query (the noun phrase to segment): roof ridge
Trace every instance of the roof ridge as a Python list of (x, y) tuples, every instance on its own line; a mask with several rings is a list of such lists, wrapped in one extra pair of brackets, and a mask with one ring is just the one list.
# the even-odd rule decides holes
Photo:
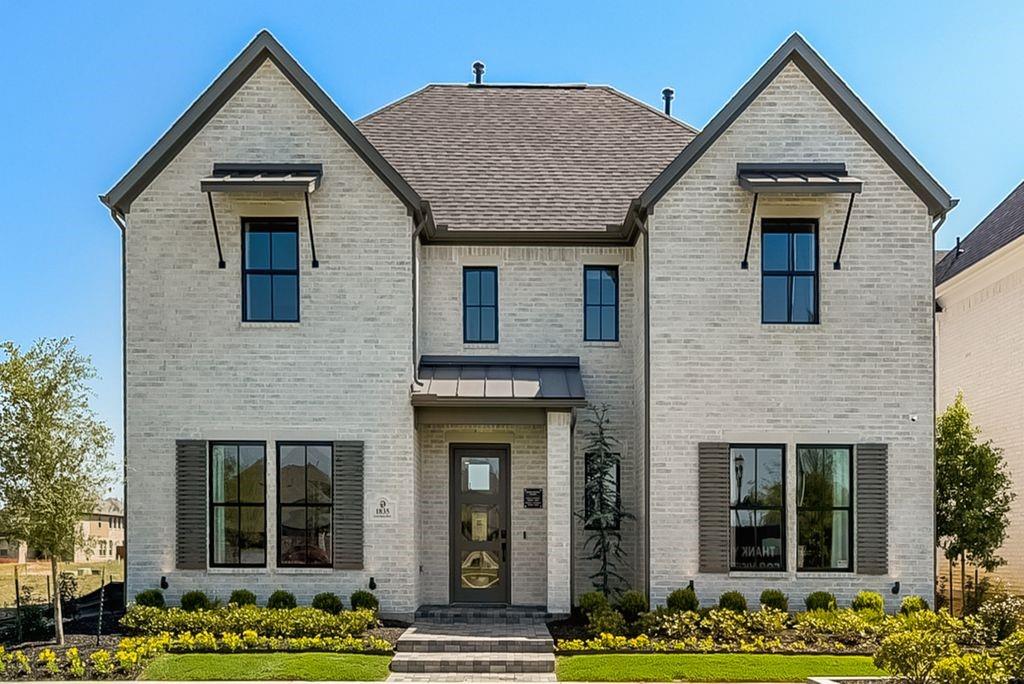
[(357, 125), (385, 112), (393, 109), (415, 96), (437, 86), (439, 84), (428, 83), (415, 90), (408, 93), (407, 94), (389, 102), (353, 121)]
[(681, 126), (696, 135), (700, 132), (697, 128), (682, 120), (665, 113), (652, 105), (624, 92), (609, 84), (604, 85), (597, 85), (591, 87), (602, 89), (614, 94), (631, 103), (646, 109), (662, 118)]

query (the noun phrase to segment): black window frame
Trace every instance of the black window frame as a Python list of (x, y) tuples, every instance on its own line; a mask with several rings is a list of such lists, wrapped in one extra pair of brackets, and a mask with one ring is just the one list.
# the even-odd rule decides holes
[[(620, 337), (620, 290), (619, 267), (615, 265), (598, 265), (585, 265), (583, 272), (583, 298), (584, 302), (583, 333), (584, 341), (603, 342), (618, 342)], [(593, 271), (600, 272), (608, 272), (612, 274), (615, 287), (615, 304), (604, 304), (600, 302), (593, 304), (588, 302), (587, 274)], [(587, 324), (589, 307), (597, 307), (599, 311), (599, 317), (598, 326), (599, 336), (595, 338), (589, 337), (587, 333), (588, 328)], [(606, 309), (611, 309), (614, 316), (614, 338), (603, 338), (603, 321), (606, 314)]]
[[(615, 494), (621, 510), (621, 455), (617, 453), (612, 454), (615, 459)], [(584, 454), (584, 484), (589, 480), (589, 473), (591, 469), (590, 463), (591, 457), (596, 455), (592, 452), (588, 452)], [(586, 487), (584, 487), (584, 520), (589, 519), (593, 502), (586, 496)], [(603, 529), (617, 531), (621, 529), (621, 519), (619, 516), (614, 524)], [(584, 524), (584, 529), (589, 531), (602, 529), (596, 525)]]
[(800, 449), (845, 449), (848, 454), (849, 482), (849, 502), (847, 506), (833, 506), (825, 508), (806, 507), (800, 505), (798, 501), (795, 506), (797, 527), (796, 532), (796, 542), (799, 549), (800, 535), (800, 513), (804, 511), (817, 512), (821, 513), (839, 510), (844, 510), (848, 512), (847, 537), (849, 546), (848, 551), (848, 565), (844, 568), (809, 568), (801, 567), (798, 553), (797, 562), (797, 571), (811, 573), (848, 573), (853, 572), (855, 567), (854, 508), (855, 476), (854, 463), (855, 453), (854, 446), (850, 444), (797, 444), (795, 458), (797, 485), (797, 492), (799, 492), (800, 480)]
[[(328, 441), (316, 441), (291, 440), (276, 442), (276, 465), (275, 478), (276, 500), (276, 538), (277, 542), (276, 561), (278, 568), (334, 568), (334, 559), (335, 532), (334, 525), (335, 479), (333, 469), (333, 443)], [(331, 490), (328, 504), (311, 504), (307, 501), (300, 503), (292, 503), (282, 504), (281, 499), (282, 488), (280, 484), (281, 460), (281, 448), (288, 446), (318, 446), (331, 448), (332, 458), (330, 473), (330, 482)], [(282, 521), (282, 507), (293, 508), (302, 508), (307, 510), (306, 525), (307, 548), (309, 547), (308, 538), (308, 508), (327, 508), (330, 512), (329, 518), (331, 522), (331, 548), (327, 549), (328, 563), (281, 563), (281, 555), (283, 550), (281, 541)], [(305, 457), (307, 466), (304, 470), (304, 491), (308, 491), (308, 453)]]
[[(244, 217), (241, 221), (241, 288), (242, 292), (241, 305), (242, 321), (260, 323), (297, 323), (301, 321), (301, 289), (299, 231), (299, 222), (297, 217)], [(247, 275), (294, 275), (296, 279), (296, 294), (295, 319), (277, 319), (273, 317), (273, 283), (271, 279), (271, 317), (266, 319), (248, 317), (248, 294)], [(254, 226), (260, 226), (253, 232), (290, 232), (295, 234), (295, 269), (276, 269), (272, 267), (264, 269), (247, 267), (246, 245), (248, 233), (253, 230)]]
[[(744, 505), (733, 505), (730, 485), (728, 506), (729, 522), (729, 571), (740, 573), (775, 572), (788, 572), (788, 553), (787, 538), (788, 534), (787, 501), (787, 450), (785, 444), (771, 443), (734, 443), (729, 445), (729, 477), (731, 482), (734, 476), (733, 455), (733, 449), (755, 449), (755, 469), (754, 482), (757, 482), (756, 466), (757, 450), (762, 449), (776, 449), (781, 451), (781, 502), (780, 506)], [(758, 568), (740, 567), (734, 565), (735, 545), (733, 538), (733, 511), (779, 511), (780, 515), (781, 546), (780, 553), (780, 568)]]
[[(499, 322), (500, 318), (499, 299), (499, 283), (497, 266), (463, 266), (462, 279), (463, 330), (463, 343), (468, 344), (497, 344), (499, 340)], [(467, 287), (468, 283), (467, 276), (474, 272), (478, 273), (489, 272), (494, 274), (494, 339), (483, 339), (481, 333), (481, 339), (470, 339), (468, 325), (468, 311), (472, 308), (481, 310), (492, 306), (483, 304), (469, 305), (467, 299)]]
[[(818, 219), (782, 218), (762, 218), (761, 223), (761, 322), (765, 325), (820, 325), (820, 254), (819, 223)], [(766, 270), (764, 256), (765, 234), (790, 234), (788, 260), (792, 262), (793, 255), (792, 234), (810, 234), (814, 235), (814, 271), (799, 270), (790, 262), (790, 268), (783, 270)], [(765, 321), (765, 277), (787, 277), (787, 321)], [(793, 321), (793, 277), (813, 277), (814, 301), (814, 315), (811, 321)]]
[[(208, 443), (208, 468), (209, 476), (207, 502), (208, 524), (209, 567), (220, 568), (267, 568), (267, 543), (269, 539), (267, 532), (268, 519), (267, 514), (268, 463), (266, 442), (257, 440), (216, 440)], [(263, 447), (264, 488), (262, 504), (241, 501), (218, 503), (214, 503), (213, 453), (216, 446), (259, 446)], [(216, 563), (214, 550), (215, 538), (214, 530), (215, 520), (214, 510), (218, 508), (239, 508), (239, 536), (241, 532), (241, 508), (263, 508), (263, 524), (264, 538), (263, 559), (261, 563)], [(239, 558), (241, 558), (240, 543), (236, 543), (239, 549)]]

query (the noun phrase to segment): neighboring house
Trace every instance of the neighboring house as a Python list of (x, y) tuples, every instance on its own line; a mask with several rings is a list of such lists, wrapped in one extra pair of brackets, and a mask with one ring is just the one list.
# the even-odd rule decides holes
[[(1008, 563), (995, 573), (1015, 592), (1024, 593), (1024, 422), (1024, 242), (1024, 183), (1021, 183), (951, 251), (935, 267), (936, 297), (937, 367), (936, 390), (937, 409), (940, 413), (954, 401), (957, 392), (961, 390), (983, 439), (989, 440), (1002, 449), (1018, 496), (1011, 508), (1008, 536), (1000, 552)], [(939, 567), (940, 576), (947, 569)]]
[(25, 563), (28, 558), (28, 552), (27, 545), (23, 542), (17, 540), (5, 538), (0, 538), (0, 563)]
[(846, 603), (861, 589), (882, 591), (891, 606), (907, 594), (933, 595), (933, 225), (956, 204), (803, 40), (793, 35), (701, 132), (606, 85), (430, 85), (353, 123), (269, 34), (263, 31), (103, 198), (124, 239), (128, 594), (164, 585), (171, 601), (197, 587), (224, 599), (232, 589), (291, 590), (307, 603), (316, 592), (373, 588), (387, 613), (408, 614), (425, 604), (511, 603), (567, 613), (595, 567), (584, 553), (585, 403), (607, 404), (620, 455), (616, 487), (632, 518), (621, 522), (628, 580), (657, 603), (691, 581), (705, 603), (734, 588), (754, 602), (765, 587), (781, 587), (799, 605), (811, 590), (830, 590)]
[(114, 498), (106, 498), (100, 502), (92, 513), (81, 520), (80, 527), (86, 543), (75, 550), (74, 562), (88, 562), (116, 560), (123, 556), (125, 533), (125, 520), (122, 502)]

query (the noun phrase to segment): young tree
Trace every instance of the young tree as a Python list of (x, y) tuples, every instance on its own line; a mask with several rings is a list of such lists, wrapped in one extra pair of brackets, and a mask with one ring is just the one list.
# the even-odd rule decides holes
[(590, 577), (596, 589), (609, 596), (627, 583), (619, 568), (626, 555), (621, 543), (621, 522), (635, 517), (623, 510), (617, 484), (619, 459), (617, 451), (618, 440), (609, 434), (608, 406), (603, 404), (598, 407), (591, 405), (587, 407), (588, 413), (584, 419), (586, 427), (584, 450), (585, 455), (584, 511), (577, 514), (589, 534), (585, 543), (586, 559), (599, 561), (597, 569)]
[(938, 419), (936, 434), (936, 519), (938, 542), (949, 562), (950, 606), (952, 610), (953, 564), (959, 560), (961, 571), (961, 594), (965, 592), (966, 563), (991, 571), (1006, 562), (997, 554), (1005, 539), (1009, 520), (1009, 510), (1015, 495), (1001, 450), (988, 441), (979, 442), (980, 428), (973, 425), (961, 391), (955, 400)]
[[(69, 339), (41, 339), (24, 353), (12, 341), (0, 345), (4, 355), (0, 360), (0, 534), (23, 541), (44, 553), (50, 560), (53, 587), (59, 586), (58, 560), (73, 557), (76, 545), (84, 542), (78, 521), (94, 507), (110, 480), (111, 467), (107, 459), (112, 436), (108, 427), (98, 420), (89, 405), (90, 392), (86, 383), (96, 375), (90, 360), (76, 352)], [(60, 593), (55, 590), (53, 605), (56, 640), (64, 644)]]

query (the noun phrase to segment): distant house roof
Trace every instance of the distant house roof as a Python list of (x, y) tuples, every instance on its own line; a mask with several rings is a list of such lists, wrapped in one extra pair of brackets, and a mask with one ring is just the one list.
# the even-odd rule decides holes
[(620, 229), (630, 203), (695, 136), (695, 129), (608, 86), (580, 85), (430, 85), (356, 122), (357, 127), (430, 204), (438, 238), (472, 237), (485, 242), (494, 231), (605, 232), (611, 226)]
[(955, 249), (948, 252), (935, 267), (935, 284), (940, 284), (956, 276), (1018, 238), (1024, 235), (1024, 182), (1022, 182), (987, 216), (961, 241), (959, 255)]
[(94, 514), (98, 514), (114, 516), (120, 516), (124, 515), (122, 502), (118, 499), (114, 498), (106, 498), (99, 502), (93, 511)]

